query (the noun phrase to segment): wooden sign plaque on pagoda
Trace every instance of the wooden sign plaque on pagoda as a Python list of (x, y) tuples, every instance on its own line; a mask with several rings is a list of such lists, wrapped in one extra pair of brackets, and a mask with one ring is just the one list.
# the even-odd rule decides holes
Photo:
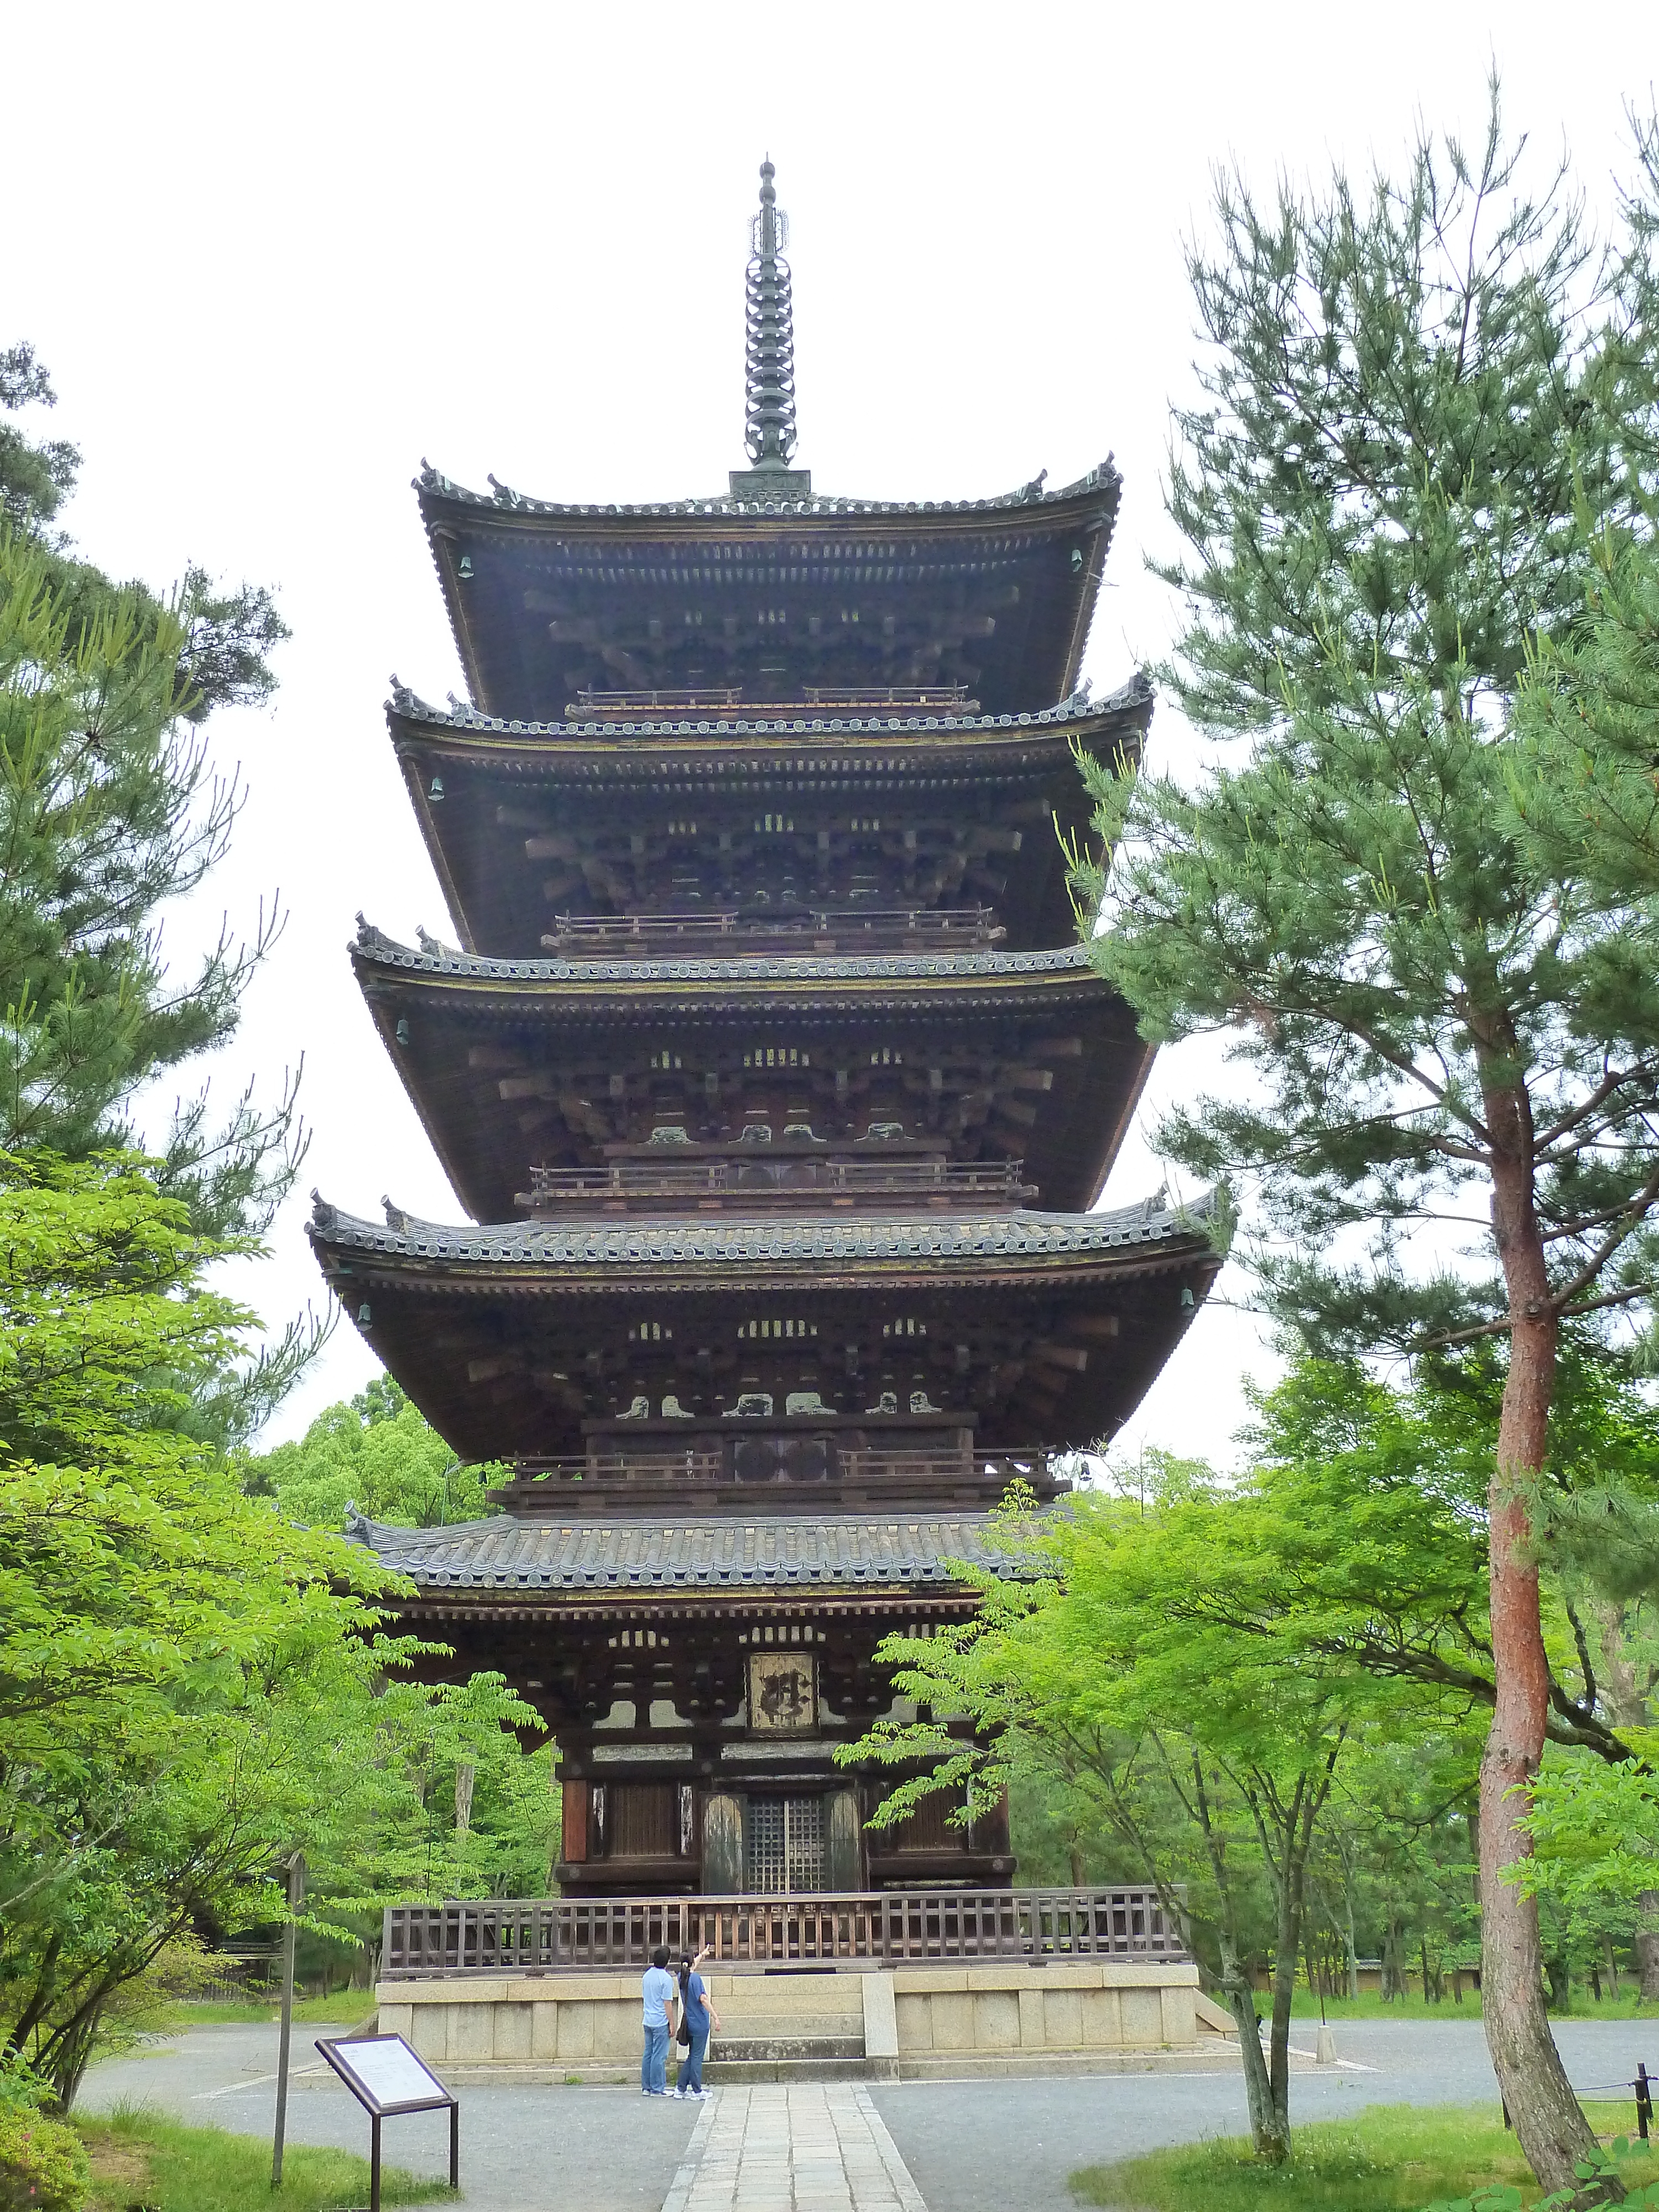
[(416, 1585), (404, 1616), (472, 1668), (498, 1668), (545, 1718), (560, 1748), (565, 1895), (818, 1893), (1012, 1881), (1006, 1816), (958, 1826), (940, 1801), (891, 1833), (864, 1825), (893, 1778), (836, 1766), (832, 1754), (894, 1704), (875, 1649), (886, 1633), (959, 1620), (973, 1601), (951, 1563), (984, 1559), (986, 1517), (1016, 1478), (1053, 1498), (1055, 1456), (1112, 1433), (1158, 1375), (1220, 1264), (1200, 1224), (1153, 1203), (1093, 1212), (1146, 1073), (1151, 1053), (1077, 941), (1060, 839), (1090, 834), (1073, 746), (1136, 757), (1152, 710), (1144, 678), (1094, 701), (1079, 676), (1121, 489), (1109, 460), (1073, 485), (975, 501), (897, 503), (817, 495), (794, 458), (790, 281), (768, 163), (748, 270), (748, 455), (725, 496), (598, 508), (465, 490), (423, 466), (418, 500), (471, 696), (441, 712), (394, 684), (390, 734), (459, 941), (403, 945), (362, 922), (351, 958), (380, 1034), (472, 1225), (356, 1218), (319, 1200), (310, 1235), (327, 1279), (370, 1346), (459, 1455), (511, 1466), (492, 1518), (430, 1530), (356, 1522), (354, 1533)]

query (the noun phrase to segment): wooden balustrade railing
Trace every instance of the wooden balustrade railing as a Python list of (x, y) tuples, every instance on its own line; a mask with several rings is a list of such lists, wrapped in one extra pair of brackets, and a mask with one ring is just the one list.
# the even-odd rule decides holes
[(616, 1161), (595, 1167), (530, 1167), (531, 1188), (523, 1201), (535, 1207), (544, 1203), (635, 1198), (777, 1197), (846, 1194), (1000, 1199), (1013, 1204), (1035, 1194), (1024, 1182), (1024, 1161), (953, 1162), (936, 1159), (823, 1158), (796, 1155), (768, 1158), (758, 1149), (742, 1158), (678, 1159), (666, 1146), (660, 1159)]
[[(1041, 1488), (1049, 1481), (1048, 1453), (1042, 1448), (1021, 1453), (979, 1453), (953, 1449), (905, 1451), (836, 1443), (827, 1479), (843, 1485), (898, 1487), (975, 1480), (1006, 1486), (1019, 1480)], [(726, 1436), (712, 1439), (705, 1433), (681, 1448), (667, 1447), (658, 1436), (628, 1451), (595, 1449), (586, 1455), (515, 1461), (515, 1485), (599, 1481), (611, 1484), (635, 1481), (697, 1484), (742, 1480), (732, 1474)]]
[(497, 1900), (387, 1908), (385, 1916), (381, 1973), (387, 1979), (643, 1968), (659, 1944), (678, 1954), (711, 1948), (716, 1966), (729, 1971), (805, 1964), (872, 1967), (950, 1960), (1011, 1959), (1033, 1961), (1095, 1958), (1180, 1960), (1188, 1955), (1155, 1891), (1139, 1887), (1075, 1890), (911, 1890), (826, 1895)]
[(839, 687), (805, 686), (799, 697), (744, 701), (741, 687), (714, 685), (602, 690), (584, 686), (567, 706), (567, 716), (635, 717), (664, 711), (738, 714), (744, 719), (798, 719), (805, 708), (833, 708), (843, 714), (908, 708), (943, 712), (953, 717), (977, 713), (981, 702), (969, 696), (965, 684), (949, 684)]
[(1000, 941), (1006, 933), (989, 908), (957, 909), (823, 910), (769, 917), (727, 908), (696, 914), (646, 914), (603, 916), (558, 915), (541, 942), (547, 950), (603, 952), (671, 943), (735, 940), (757, 951), (781, 945), (811, 950), (817, 940), (833, 940), (837, 950), (849, 950), (868, 939), (871, 949), (896, 950), (907, 945), (957, 945), (975, 949)]

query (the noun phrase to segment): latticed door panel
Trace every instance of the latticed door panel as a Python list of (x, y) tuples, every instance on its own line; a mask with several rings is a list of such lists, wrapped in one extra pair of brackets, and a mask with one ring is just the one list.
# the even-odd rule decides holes
[(823, 1863), (822, 1800), (815, 1796), (785, 1799), (787, 1887), (793, 1893), (810, 1893), (822, 1890)]
[(748, 1800), (746, 1830), (746, 1887), (752, 1894), (811, 1893), (823, 1888), (823, 1857), (822, 1803), (817, 1797), (755, 1795)]
[(787, 1877), (785, 1800), (781, 1796), (750, 1796), (747, 1804), (745, 1887), (753, 1894), (782, 1893), (787, 1887)]

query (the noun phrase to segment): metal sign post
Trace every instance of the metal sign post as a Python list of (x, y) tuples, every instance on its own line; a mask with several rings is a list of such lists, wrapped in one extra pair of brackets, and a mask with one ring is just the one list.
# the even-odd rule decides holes
[(273, 2191), (280, 2186), (283, 2174), (295, 1973), (296, 1917), (303, 1900), (305, 1872), (303, 1855), (296, 1850), (286, 1860), (288, 1916), (283, 1941), (283, 1972), (277, 2069), (271, 2184)]
[(450, 2115), (450, 2187), (459, 2191), (459, 2102), (399, 2035), (388, 2035), (351, 2039), (317, 2039), (315, 2046), (368, 2113), (371, 2123), (371, 2190), (369, 2212), (380, 2212), (381, 2121), (386, 2117), (447, 2108)]

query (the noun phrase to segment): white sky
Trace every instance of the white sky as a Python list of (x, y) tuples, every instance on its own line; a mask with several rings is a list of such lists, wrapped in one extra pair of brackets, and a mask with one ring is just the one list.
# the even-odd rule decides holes
[[(1100, 690), (1161, 650), (1175, 611), (1142, 562), (1165, 538), (1158, 489), (1171, 397), (1188, 389), (1192, 321), (1180, 241), (1205, 221), (1212, 165), (1235, 160), (1253, 184), (1399, 158), (1416, 119), (1478, 137), (1494, 58), (1511, 125), (1531, 132), (1539, 176), (1565, 142), (1599, 211), (1629, 158), (1625, 101), (1647, 106), (1659, 67), (1659, 9), (1604, 0), (1589, 34), (1557, 4), (1231, 5), (761, 4), (101, 6), (0, 4), (9, 191), (0, 341), (33, 340), (61, 395), (51, 429), (84, 448), (83, 486), (64, 517), (88, 556), (163, 584), (187, 562), (276, 585), (293, 632), (274, 708), (213, 726), (220, 759), (240, 758), (252, 795), (208, 912), (178, 918), (177, 945), (279, 889), (291, 919), (214, 1085), (228, 1100), (250, 1070), (271, 1091), (301, 1053), (314, 1142), (301, 1184), (368, 1213), (385, 1190), (417, 1213), (461, 1218), (352, 985), (344, 949), (357, 908), (399, 938), (449, 927), (396, 772), (380, 711), (391, 669), (432, 699), (464, 688), (408, 483), (422, 457), (479, 489), (489, 473), (539, 496), (616, 502), (718, 492), (742, 457), (742, 276), (759, 159), (769, 150), (792, 225), (801, 450), (822, 492), (905, 499), (994, 495), (1047, 469), (1060, 484), (1114, 451), (1127, 490), (1086, 668)], [(1227, 1457), (1243, 1373), (1269, 1366), (1249, 1318), (1211, 1306), (1146, 1401), (1127, 1438)], [(275, 1320), (320, 1297), (297, 1194), (237, 1289)], [(289, 1435), (375, 1367), (345, 1325), (270, 1432)], [(1199, 1043), (1161, 1060), (1149, 1104), (1193, 1086), (1213, 1048)], [(1138, 1141), (1124, 1155), (1108, 1200), (1138, 1197), (1158, 1175)], [(1159, 756), (1190, 763), (1192, 742), (1167, 711), (1153, 726)]]

